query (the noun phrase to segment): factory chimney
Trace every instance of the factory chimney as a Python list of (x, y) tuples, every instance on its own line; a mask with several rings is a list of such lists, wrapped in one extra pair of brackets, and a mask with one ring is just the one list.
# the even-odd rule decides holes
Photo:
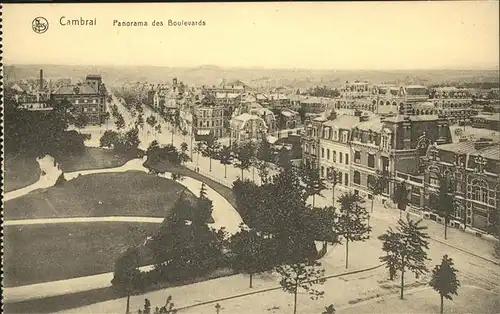
[(43, 91), (43, 69), (40, 69), (40, 73), (39, 90), (40, 92)]

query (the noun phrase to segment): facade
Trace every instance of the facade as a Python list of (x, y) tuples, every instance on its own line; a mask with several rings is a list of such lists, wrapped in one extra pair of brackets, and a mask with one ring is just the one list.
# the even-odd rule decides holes
[(472, 126), (476, 128), (482, 128), (494, 131), (500, 131), (500, 113), (492, 114), (484, 114), (484, 113), (472, 117)]
[(105, 122), (107, 109), (106, 106), (106, 89), (103, 83), (100, 75), (88, 75), (83, 83), (58, 88), (50, 97), (55, 101), (61, 101), (65, 99), (69, 101), (74, 107), (77, 113), (80, 113), (86, 115), (90, 124), (95, 125), (99, 125)]
[(496, 214), (499, 210), (500, 192), (500, 144), (496, 142), (466, 142), (442, 145), (438, 146), (434, 145), (430, 147), (427, 156), (427, 164), (425, 180), (427, 196), (425, 206), (428, 211), (436, 211), (438, 206), (437, 197), (441, 180), (446, 180), (455, 190), (454, 197), (455, 207), (452, 213), (451, 225), (458, 227), (463, 225), (484, 231), (491, 231), (491, 226), (495, 224)]
[(194, 107), (193, 112), (192, 120), (193, 126), (195, 130), (195, 134), (201, 133), (197, 131), (210, 131), (214, 136), (219, 138), (224, 136), (224, 106), (217, 104), (212, 96), (208, 94), (203, 96), (198, 105)]
[[(351, 144), (352, 164), (351, 168), (352, 186), (357, 194), (371, 198), (370, 184), (374, 177), (380, 173), (390, 174), (391, 158), (391, 141), (393, 137), (393, 133), (389, 128), (385, 127), (380, 117), (366, 116), (360, 116), (357, 124), (353, 126), (350, 144)], [(384, 192), (387, 196), (389, 192), (389, 184)]]
[(444, 115), (456, 121), (459, 120), (465, 120), (470, 118), (478, 112), (472, 108), (472, 94), (466, 89), (462, 88), (458, 88), (451, 86), (453, 87), (440, 87), (430, 90), (429, 98), (434, 104), (436, 112), (433, 114)]
[(326, 117), (321, 116), (321, 117), (316, 118), (310, 123), (305, 126), (304, 131), (302, 137), (302, 150), (303, 160), (306, 164), (315, 165), (319, 166), (320, 156), (320, 145), (319, 140), (322, 133), (323, 123), (327, 121)]
[(278, 124), (279, 128), (286, 129), (292, 129), (297, 128), (300, 124), (301, 122), (299, 113), (290, 109), (284, 109), (280, 111), (280, 120)]
[(341, 175), (339, 177), (338, 187), (349, 187), (351, 183), (350, 180), (352, 178), (350, 169), (352, 161), (350, 144), (351, 132), (353, 125), (359, 123), (359, 117), (344, 115), (337, 116), (333, 115), (331, 120), (324, 122), (322, 126), (322, 131), (319, 140), (319, 161), (321, 178), (328, 179), (331, 171), (334, 170), (338, 171)]

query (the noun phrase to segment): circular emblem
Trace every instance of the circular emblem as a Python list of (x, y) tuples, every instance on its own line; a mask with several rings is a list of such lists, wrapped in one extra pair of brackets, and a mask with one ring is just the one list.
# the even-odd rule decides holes
[(48, 30), (49, 24), (47, 20), (43, 17), (36, 17), (32, 22), (32, 28), (34, 32), (40, 34), (44, 33)]

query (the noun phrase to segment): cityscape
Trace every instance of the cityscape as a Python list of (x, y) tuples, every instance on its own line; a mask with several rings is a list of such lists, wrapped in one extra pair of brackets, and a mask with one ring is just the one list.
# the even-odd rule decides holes
[[(198, 66), (126, 65), (52, 63), (32, 62), (8, 63), (3, 66), (3, 111), (4, 117), (2, 297), (4, 313), (32, 313), (249, 314), (500, 313), (500, 74), (498, 64), (490, 69), (448, 70), (333, 70), (242, 67), (211, 65)], [(202, 15), (206, 29), (212, 20)]]

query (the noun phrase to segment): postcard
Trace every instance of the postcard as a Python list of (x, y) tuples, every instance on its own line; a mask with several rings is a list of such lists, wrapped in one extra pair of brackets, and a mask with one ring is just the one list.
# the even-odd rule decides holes
[(5, 313), (174, 313), (199, 314), (500, 313), (500, 186), (499, 1), (387, 2), (278, 2), (254, 3), (7, 3), (2, 6), (3, 120), (3, 222), (2, 293)]

